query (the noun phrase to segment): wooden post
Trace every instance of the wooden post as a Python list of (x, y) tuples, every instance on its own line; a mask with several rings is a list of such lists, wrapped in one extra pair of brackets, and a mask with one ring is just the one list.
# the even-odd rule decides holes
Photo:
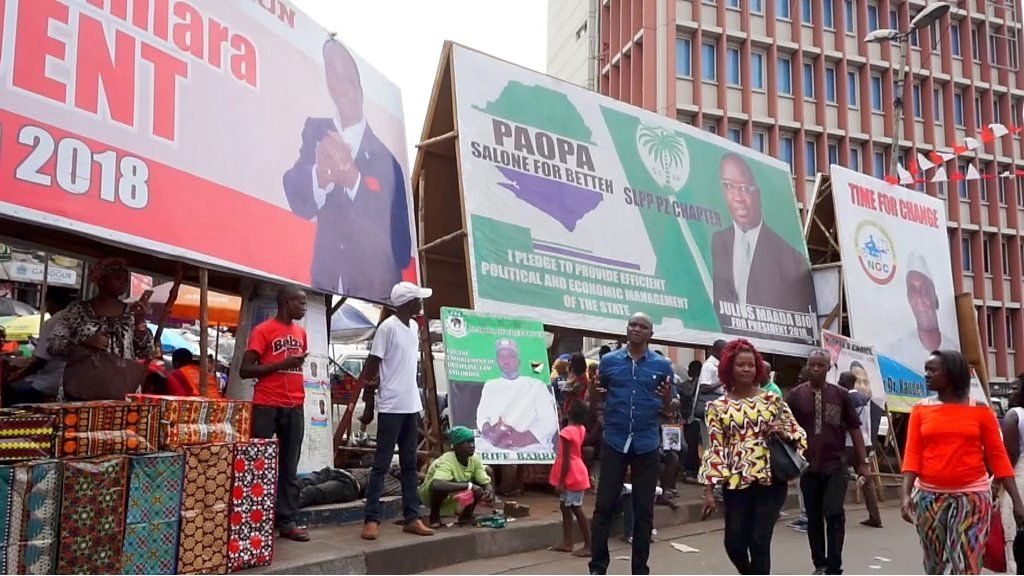
[(208, 335), (208, 270), (201, 267), (199, 271), (200, 289), (200, 376), (199, 392), (201, 397), (206, 397), (209, 372), (208, 352), (209, 348)]
[(39, 317), (39, 328), (37, 332), (37, 337), (41, 331), (46, 318), (46, 297), (48, 289), (48, 276), (50, 259), (50, 255), (47, 250), (44, 254), (44, 259), (43, 276), (40, 295), (39, 308), (40, 312)]

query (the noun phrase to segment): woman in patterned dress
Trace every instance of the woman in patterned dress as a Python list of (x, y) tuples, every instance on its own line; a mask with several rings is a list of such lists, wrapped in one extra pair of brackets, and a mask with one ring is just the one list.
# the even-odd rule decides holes
[(929, 574), (980, 574), (993, 510), (990, 478), (994, 477), (1008, 493), (1017, 524), (1024, 522), (1024, 509), (1015, 479), (1015, 474), (1002, 439), (995, 414), (988, 405), (975, 401), (970, 394), (970, 368), (960, 351), (940, 350), (932, 353), (925, 364), (925, 380), (929, 391), (938, 394), (916, 404), (911, 410), (903, 461), (903, 494), (901, 509), (903, 519), (916, 525), (923, 549), (925, 571)]
[(806, 447), (806, 436), (781, 397), (763, 391), (758, 384), (766, 380), (763, 358), (749, 341), (738, 339), (728, 344), (722, 353), (719, 369), (719, 377), (726, 391), (725, 395), (707, 404), (706, 420), (710, 443), (704, 454), (699, 477), (704, 486), (704, 517), (709, 516), (717, 507), (713, 492), (715, 485), (722, 485), (725, 519), (725, 546), (727, 554), (740, 574), (770, 574), (770, 552), (772, 533), (787, 494), (787, 484), (773, 481), (767, 440), (774, 434), (792, 443), (802, 452)]
[(98, 293), (92, 300), (74, 302), (61, 315), (50, 337), (48, 352), (52, 355), (63, 358), (68, 356), (73, 348), (81, 346), (91, 350), (105, 351), (125, 359), (145, 359), (152, 352), (153, 338), (145, 322), (146, 307), (144, 303), (128, 304), (122, 301), (130, 285), (130, 273), (125, 262), (121, 259), (109, 258), (100, 261), (94, 266), (89, 279), (97, 285)]

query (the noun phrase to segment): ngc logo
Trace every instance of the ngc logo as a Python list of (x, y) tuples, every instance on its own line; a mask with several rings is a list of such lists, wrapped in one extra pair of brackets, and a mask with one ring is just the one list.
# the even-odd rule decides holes
[(893, 241), (885, 229), (875, 222), (870, 220), (864, 220), (857, 226), (854, 239), (859, 261), (863, 269), (871, 280), (880, 285), (885, 285), (892, 281), (896, 274), (897, 262), (895, 254)]

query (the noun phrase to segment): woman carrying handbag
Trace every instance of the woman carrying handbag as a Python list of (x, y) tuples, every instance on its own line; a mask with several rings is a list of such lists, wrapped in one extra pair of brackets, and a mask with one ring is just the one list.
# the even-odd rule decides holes
[[(777, 478), (773, 475), (772, 462), (788, 462), (787, 469), (800, 468), (801, 454), (806, 447), (806, 437), (787, 406), (779, 396), (765, 392), (757, 385), (766, 379), (763, 359), (751, 343), (743, 339), (730, 342), (722, 353), (719, 369), (719, 377), (725, 389), (725, 395), (707, 405), (708, 446), (704, 453), (699, 477), (704, 486), (704, 518), (708, 517), (718, 507), (712, 492), (716, 484), (722, 485), (725, 520), (725, 546), (727, 554), (740, 574), (770, 574), (770, 546), (774, 527), (786, 498), (789, 478)], [(781, 441), (774, 457), (770, 446), (776, 437)]]

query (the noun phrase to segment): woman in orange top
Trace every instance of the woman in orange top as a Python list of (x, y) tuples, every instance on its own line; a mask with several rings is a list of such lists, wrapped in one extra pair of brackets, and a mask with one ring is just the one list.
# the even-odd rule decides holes
[(929, 398), (914, 406), (911, 412), (903, 464), (903, 496), (901, 509), (904, 520), (916, 524), (924, 554), (924, 566), (927, 574), (980, 574), (993, 509), (989, 471), (1006, 490), (1012, 500), (1014, 515), (1018, 523), (1024, 522), (1024, 508), (1014, 478), (1014, 472), (1003, 444), (995, 415), (991, 408), (970, 398), (970, 368), (959, 351), (934, 351), (925, 364), (925, 379), (929, 389), (937, 394), (937, 398)]

